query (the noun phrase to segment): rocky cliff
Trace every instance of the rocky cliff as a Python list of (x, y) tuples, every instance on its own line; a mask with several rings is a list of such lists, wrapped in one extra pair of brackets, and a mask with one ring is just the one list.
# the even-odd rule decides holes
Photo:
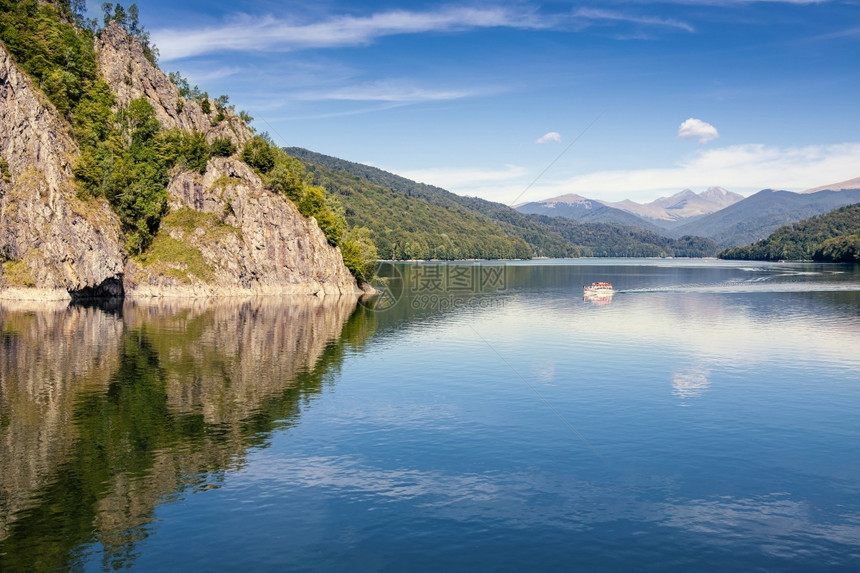
[(314, 220), (301, 215), (293, 203), (265, 189), (253, 171), (236, 158), (215, 158), (209, 162), (205, 174), (181, 173), (170, 183), (171, 213), (165, 217), (152, 249), (158, 257), (130, 259), (126, 266), (126, 289), (131, 296), (159, 296), (164, 293), (186, 296), (213, 296), (259, 294), (335, 294), (356, 291), (355, 282), (343, 263), (339, 250), (328, 245), (326, 238)]
[(109, 85), (121, 106), (127, 106), (133, 99), (145, 96), (154, 109), (157, 118), (165, 128), (174, 128), (205, 133), (209, 142), (218, 137), (229, 137), (240, 147), (253, 136), (247, 125), (230, 110), (225, 110), (226, 119), (213, 123), (215, 112), (204, 113), (199, 102), (192, 100), (185, 100), (166, 74), (146, 58), (142, 45), (112, 21), (102, 32), (96, 40), (96, 45), (100, 74)]
[[(212, 158), (203, 173), (172, 172), (168, 189), (171, 207), (149, 251), (133, 259), (124, 252), (120, 224), (107, 202), (101, 199), (78, 200), (71, 168), (79, 151), (66, 123), (0, 45), (0, 273), (0, 298), (38, 299), (101, 295), (208, 297), (259, 294), (358, 294), (362, 291), (344, 265), (338, 248), (330, 246), (315, 220), (302, 216), (290, 200), (265, 188), (261, 179), (237, 157)], [(114, 23), (101, 32), (95, 45), (101, 77), (107, 82), (121, 107), (142, 96), (150, 102), (162, 127), (203, 132), (210, 143), (217, 138), (229, 138), (239, 151), (254, 134), (230, 109), (205, 113), (197, 101), (184, 99), (169, 78), (145, 57), (142, 46)]]
[(120, 294), (124, 257), (121, 246), (119, 224), (110, 207), (104, 200), (79, 201), (72, 178), (71, 164), (78, 151), (65, 122), (13, 62), (5, 47), (0, 43), (0, 167), (0, 239), (0, 296), (7, 298), (65, 299), (78, 294)]

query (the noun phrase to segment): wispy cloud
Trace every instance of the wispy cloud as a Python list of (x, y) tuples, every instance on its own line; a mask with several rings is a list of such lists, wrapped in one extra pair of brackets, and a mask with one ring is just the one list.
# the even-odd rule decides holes
[(590, 21), (617, 22), (632, 23), (653, 26), (666, 27), (679, 29), (690, 33), (695, 32), (695, 28), (691, 25), (682, 21), (670, 18), (663, 18), (617, 11), (612, 11), (603, 9), (581, 8), (574, 12), (575, 18)]
[(192, 82), (199, 82), (199, 83), (217, 80), (226, 78), (241, 74), (244, 70), (237, 66), (232, 66), (228, 67), (222, 67), (205, 71), (195, 72), (194, 70), (190, 70), (186, 73)]
[(433, 168), (429, 169), (397, 171), (398, 175), (417, 181), (451, 190), (461, 190), (504, 182), (515, 181), (527, 175), (527, 170), (520, 166), (508, 165), (500, 169), (484, 168)]
[(684, 139), (697, 139), (703, 144), (713, 140), (719, 138), (718, 130), (710, 123), (694, 118), (689, 118), (680, 125), (678, 131), (678, 137)]
[(490, 93), (490, 89), (458, 89), (454, 88), (446, 89), (434, 89), (417, 86), (404, 81), (379, 81), (334, 88), (326, 91), (317, 91), (298, 93), (292, 96), (297, 99), (315, 101), (324, 100), (347, 101), (366, 101), (412, 103), (431, 101), (443, 101), (461, 99)]
[[(743, 5), (759, 3), (790, 4), (796, 5), (825, 4), (832, 0), (662, 0), (662, 3), (669, 4), (715, 6), (726, 6)], [(648, 3), (648, 0), (644, 0), (636, 3)]]
[(548, 132), (536, 140), (535, 143), (542, 144), (552, 142), (561, 142), (561, 134), (557, 132)]
[(229, 51), (252, 52), (278, 51), (282, 52), (315, 48), (330, 48), (367, 45), (383, 37), (408, 34), (461, 32), (478, 29), (505, 28), (524, 30), (570, 29), (579, 30), (598, 24), (636, 24), (651, 27), (673, 28), (689, 32), (696, 31), (692, 25), (679, 20), (614, 10), (583, 8), (564, 13), (545, 13), (524, 3), (516, 7), (491, 6), (469, 7), (449, 6), (427, 11), (394, 10), (362, 16), (334, 16), (314, 22), (304, 22), (294, 19), (236, 13), (224, 25), (193, 29), (167, 28), (152, 30), (152, 38), (159, 49), (162, 61), (170, 61), (204, 54)]
[(482, 28), (504, 27), (522, 29), (545, 29), (555, 25), (553, 18), (540, 16), (534, 10), (499, 7), (474, 8), (466, 7), (447, 7), (438, 10), (425, 12), (398, 10), (378, 13), (367, 16), (337, 16), (319, 22), (305, 23), (290, 20), (241, 14), (232, 17), (232, 21), (221, 26), (198, 29), (162, 29), (152, 31), (152, 38), (159, 48), (162, 61), (168, 61), (208, 53), (223, 51), (288, 51), (302, 49), (366, 45), (381, 37), (403, 34), (413, 34), (431, 32), (451, 32)]

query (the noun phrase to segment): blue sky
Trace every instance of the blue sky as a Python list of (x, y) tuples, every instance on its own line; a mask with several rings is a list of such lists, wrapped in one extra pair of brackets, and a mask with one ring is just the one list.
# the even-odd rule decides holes
[(767, 187), (796, 191), (860, 176), (860, 0), (806, 2), (717, 0), (554, 2), (521, 1), (452, 3), (321, 0), (314, 2), (255, 2), (139, 0), (141, 19), (161, 52), (161, 68), (181, 73), (212, 95), (229, 94), (232, 103), (256, 117), (254, 125), (282, 145), (292, 145), (372, 165), (462, 194), (510, 203), (574, 192), (594, 199), (647, 201), (689, 187), (696, 191), (718, 185), (745, 195)]

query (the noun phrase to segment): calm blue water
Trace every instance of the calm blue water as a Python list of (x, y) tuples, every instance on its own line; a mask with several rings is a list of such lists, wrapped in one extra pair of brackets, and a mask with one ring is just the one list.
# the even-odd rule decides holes
[[(250, 302), (230, 304), (177, 303), (173, 306), (4, 311), (0, 443), (4, 444), (0, 533), (0, 570), (51, 569), (170, 571), (395, 571), (488, 570), (795, 571), (860, 569), (860, 269), (851, 266), (694, 261), (579, 260), (475, 265), (401, 265), (385, 269), (384, 304)], [(583, 301), (582, 285), (610, 280), (618, 291), (610, 301)]]

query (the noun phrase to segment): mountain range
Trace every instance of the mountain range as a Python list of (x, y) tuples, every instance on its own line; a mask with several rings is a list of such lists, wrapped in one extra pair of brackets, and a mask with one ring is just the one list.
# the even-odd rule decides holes
[(575, 194), (567, 194), (539, 201), (524, 203), (513, 206), (521, 212), (572, 218), (581, 221), (606, 222), (637, 226), (659, 232), (676, 227), (725, 208), (744, 199), (742, 195), (734, 193), (720, 187), (712, 187), (698, 194), (688, 189), (667, 197), (661, 197), (649, 203), (641, 204), (628, 199), (623, 201), (614, 202), (594, 200)]
[(645, 205), (628, 200), (617, 202), (602, 202), (571, 194), (519, 205), (514, 208), (523, 213), (534, 213), (580, 221), (585, 220), (636, 226), (671, 237), (698, 236), (714, 240), (722, 248), (748, 244), (766, 237), (778, 227), (822, 214), (842, 206), (860, 202), (860, 178), (814, 188), (800, 193), (767, 189), (746, 197), (719, 187), (712, 187), (698, 194), (688, 189), (668, 197), (662, 197)]
[(641, 204), (628, 200), (620, 202), (603, 202), (606, 206), (614, 207), (631, 213), (664, 228), (671, 228), (677, 225), (720, 210), (744, 199), (742, 195), (727, 190), (721, 187), (711, 187), (698, 194), (689, 189), (684, 190), (669, 197), (663, 197), (646, 204)]

